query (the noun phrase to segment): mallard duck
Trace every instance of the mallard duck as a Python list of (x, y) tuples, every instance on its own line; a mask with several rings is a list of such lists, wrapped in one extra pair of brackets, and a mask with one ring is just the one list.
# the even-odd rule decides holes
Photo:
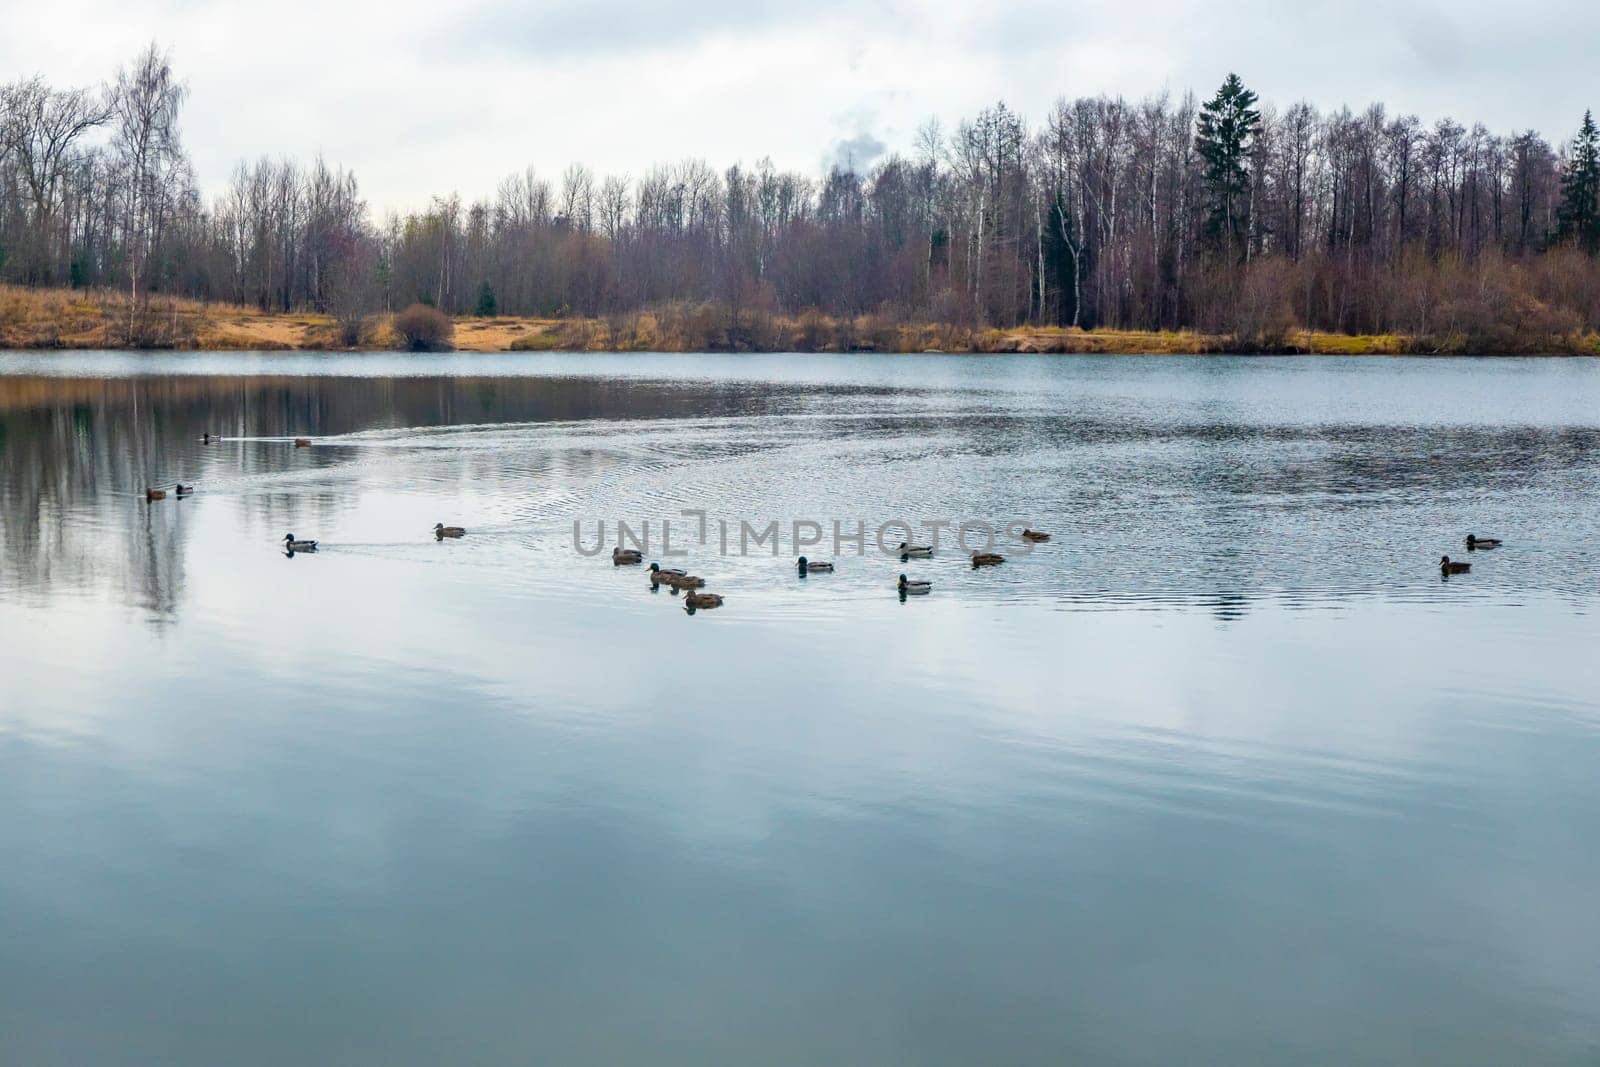
[(1442, 574), (1445, 575), (1457, 574), (1469, 572), (1472, 564), (1464, 562), (1453, 562), (1447, 554), (1441, 558), (1440, 569)]
[(168, 492), (164, 489), (147, 487), (145, 491), (145, 497), (148, 502), (158, 501), (166, 498)]
[(932, 585), (931, 581), (921, 580), (912, 581), (908, 579), (907, 574), (899, 574), (897, 589), (903, 595), (920, 595), (930, 593)]
[(175, 495), (179, 497), (184, 497), (193, 493), (194, 489), (194, 485), (185, 485), (181, 483), (177, 483), (174, 488)]
[(614, 548), (612, 558), (614, 565), (642, 564), (642, 554), (640, 550), (634, 549), (625, 549), (619, 546)]
[(1493, 549), (1502, 546), (1502, 540), (1497, 538), (1478, 538), (1474, 535), (1469, 533), (1466, 538), (1466, 546), (1470, 552), (1479, 549)]
[(975, 552), (972, 556), (972, 565), (974, 568), (1001, 564), (1005, 561), (1005, 557), (999, 554), (990, 552)]
[(221, 439), (216, 435), (207, 432), (202, 435), (202, 443), (209, 444)]
[(293, 443), (295, 448), (309, 447), (313, 444), (310, 438), (295, 438)]
[(452, 538), (463, 538), (466, 532), (465, 528), (456, 526), (445, 526), (442, 524), (436, 524), (433, 531), (437, 539)]
[(721, 595), (712, 593), (700, 593), (688, 592), (685, 597), (684, 601), (686, 609), (708, 609), (722, 606), (724, 599)]
[(1051, 534), (1030, 529), (1025, 529), (1020, 536), (1025, 541), (1037, 543), (1048, 542), (1051, 538)]
[(799, 575), (803, 577), (810, 573), (831, 573), (835, 570), (833, 562), (824, 561), (810, 562), (804, 555), (798, 558), (797, 568)]
[(286, 550), (292, 552), (313, 552), (317, 550), (318, 541), (314, 540), (298, 540), (292, 532), (286, 534), (283, 541)]
[(688, 573), (682, 569), (672, 568), (662, 568), (657, 561), (650, 564), (650, 581), (660, 583), (670, 583), (673, 578), (685, 577)]
[(900, 554), (902, 558), (927, 558), (933, 556), (933, 549), (929, 546), (915, 546), (902, 542), (899, 547)]
[(684, 574), (678, 574), (660, 579), (661, 583), (666, 584), (677, 590), (689, 590), (703, 588), (706, 583), (702, 577)]

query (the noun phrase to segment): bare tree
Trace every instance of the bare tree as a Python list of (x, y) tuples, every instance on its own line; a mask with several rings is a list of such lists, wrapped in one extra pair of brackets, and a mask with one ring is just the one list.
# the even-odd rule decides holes
[(119, 72), (112, 97), (116, 144), (125, 180), (124, 237), (127, 248), (130, 301), (129, 336), (134, 336), (134, 315), (140, 299), (139, 288), (141, 269), (149, 252), (154, 234), (159, 230), (167, 190), (164, 177), (183, 160), (178, 131), (178, 116), (187, 90), (174, 78), (168, 55), (152, 43), (137, 57), (133, 64)]
[[(1559, 219), (1561, 156), (1531, 130), (1503, 136), (1479, 124), (1390, 116), (1381, 105), (1320, 111), (1306, 103), (1262, 108), (1263, 123), (1242, 161), (1235, 257), (1207, 255), (1207, 211), (1216, 201), (1196, 145), (1198, 106), (1192, 94), (1060, 99), (1036, 127), (1001, 103), (947, 128), (931, 121), (917, 132), (910, 155), (816, 175), (778, 169), (767, 159), (720, 169), (694, 158), (604, 179), (576, 163), (550, 181), (528, 169), (504, 180), (490, 199), (439, 198), (376, 222), (360, 198), (355, 177), (330, 162), (263, 159), (241, 164), (210, 203), (200, 198), (177, 135), (184, 92), (164, 54), (151, 46), (117, 77), (110, 95), (27, 79), (0, 87), (0, 282), (122, 286), (130, 296), (129, 334), (153, 291), (333, 312), (352, 338), (368, 310), (432, 301), (442, 312), (463, 312), (486, 288), (503, 314), (607, 315), (620, 327), (646, 307), (718, 331), (717, 343), (740, 344), (745, 326), (780, 315), (852, 323), (858, 317), (1006, 327), (1021, 323), (1237, 330), (1265, 348), (1283, 334), (1285, 308), (1302, 328), (1414, 332), (1456, 328), (1499, 339), (1561, 323), (1594, 323), (1600, 301), (1600, 262), (1578, 250), (1549, 247)], [(114, 119), (108, 141), (94, 132)]]
[(3, 151), (0, 157), (13, 163), (28, 196), (26, 247), (29, 261), (27, 280), (50, 284), (59, 281), (56, 223), (63, 183), (72, 166), (75, 146), (85, 134), (106, 122), (109, 112), (103, 94), (89, 89), (53, 90), (38, 77), (9, 86), (4, 93)]

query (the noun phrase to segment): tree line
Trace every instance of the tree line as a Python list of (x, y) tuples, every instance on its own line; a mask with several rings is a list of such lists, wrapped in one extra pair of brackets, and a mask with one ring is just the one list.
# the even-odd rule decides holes
[(887, 156), (864, 173), (841, 167), (818, 177), (779, 170), (767, 161), (718, 169), (695, 158), (630, 175), (599, 175), (578, 163), (550, 178), (530, 170), (507, 177), (491, 198), (434, 197), (423, 210), (374, 218), (352, 174), (319, 159), (242, 161), (220, 195), (202, 197), (179, 135), (186, 93), (167, 56), (152, 45), (102, 87), (55, 88), (36, 76), (0, 86), (0, 280), (30, 286), (122, 287), (137, 304), (153, 293), (333, 314), (355, 330), (364, 316), (421, 302), (451, 313), (602, 317), (675, 302), (713, 305), (734, 325), (753, 316), (821, 314), (1006, 327), (1028, 324), (1149, 329), (1198, 328), (1264, 344), (1294, 326), (1349, 333), (1464, 334), (1485, 339), (1600, 330), (1600, 133), (1590, 115), (1559, 149), (1530, 129), (1501, 134), (1446, 118), (1429, 125), (1375, 104), (1360, 112), (1265, 104), (1234, 74), (1212, 95), (1062, 98), (1036, 123), (999, 102), (948, 129), (930, 120), (908, 154)]

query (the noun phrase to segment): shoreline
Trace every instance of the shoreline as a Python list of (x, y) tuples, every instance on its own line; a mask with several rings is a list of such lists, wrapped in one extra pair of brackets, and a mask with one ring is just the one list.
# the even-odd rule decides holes
[[(894, 323), (873, 315), (838, 321), (811, 314), (793, 317), (747, 313), (735, 315), (713, 305), (673, 305), (606, 317), (562, 318), (506, 316), (454, 318), (449, 350), (477, 353), (521, 352), (806, 353), (1165, 355), (1419, 355), (1600, 356), (1600, 334), (1484, 339), (1457, 333), (1425, 337), (1396, 334), (1349, 334), (1294, 329), (1254, 341), (1196, 331), (1088, 330), (1042, 326), (981, 328), (945, 323)], [(272, 311), (155, 297), (139, 313), (146, 343), (126, 344), (129, 318), (126, 294), (0, 286), (0, 350), (40, 352), (86, 350), (356, 352), (405, 352), (388, 313), (369, 314), (361, 322), (357, 344), (344, 344), (339, 321), (329, 313)]]

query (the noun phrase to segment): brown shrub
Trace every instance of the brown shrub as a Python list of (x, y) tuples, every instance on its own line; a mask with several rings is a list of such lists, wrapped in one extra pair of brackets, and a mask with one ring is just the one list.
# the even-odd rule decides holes
[(454, 328), (451, 319), (437, 308), (415, 303), (394, 316), (394, 328), (403, 346), (409, 351), (450, 351), (453, 347), (452, 343)]
[(1291, 305), (1294, 283), (1292, 265), (1281, 259), (1256, 260), (1247, 267), (1234, 297), (1229, 333), (1237, 347), (1244, 351), (1278, 351), (1283, 349), (1295, 324)]
[(816, 308), (808, 308), (800, 316), (795, 324), (793, 338), (793, 346), (797, 351), (806, 352), (820, 351), (828, 342), (832, 331), (827, 319)]

